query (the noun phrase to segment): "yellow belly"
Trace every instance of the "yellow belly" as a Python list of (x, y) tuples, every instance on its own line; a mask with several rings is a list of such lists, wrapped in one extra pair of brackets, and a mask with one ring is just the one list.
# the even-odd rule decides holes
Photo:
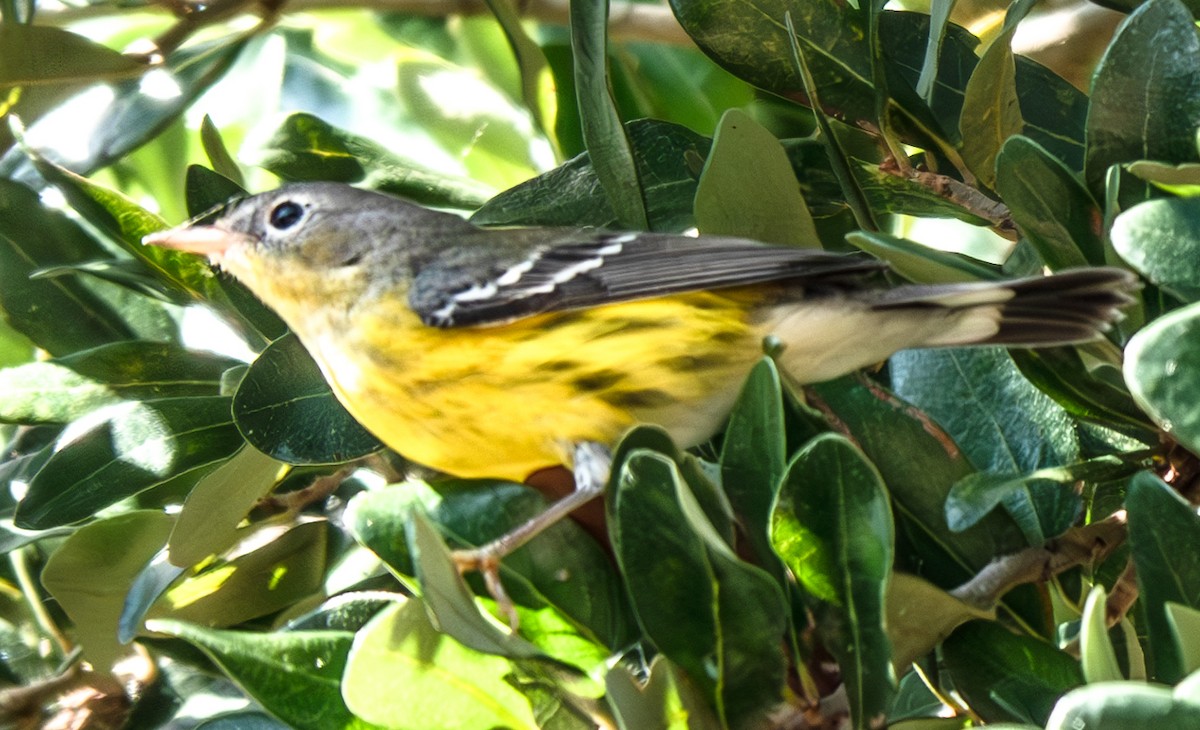
[(405, 457), (439, 470), (466, 477), (486, 476), (521, 479), (537, 469), (569, 462), (572, 446), (582, 440), (611, 445), (626, 429), (639, 422), (659, 423), (685, 446), (705, 439), (719, 427), (751, 366), (761, 357), (762, 325), (750, 321), (745, 313), (764, 295), (758, 290), (730, 290), (616, 304), (584, 311), (544, 314), (501, 326), (444, 330), (426, 327), (401, 303), (381, 303), (358, 310), (345, 327), (296, 328), (345, 406), (368, 429)]

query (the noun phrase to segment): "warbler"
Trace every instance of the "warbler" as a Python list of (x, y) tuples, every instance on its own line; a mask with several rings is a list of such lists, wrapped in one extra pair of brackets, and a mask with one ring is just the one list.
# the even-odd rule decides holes
[(342, 405), (385, 444), (414, 461), (457, 476), (521, 479), (540, 468), (573, 462), (576, 444), (611, 444), (635, 422), (659, 423), (682, 445), (695, 445), (717, 432), (749, 371), (762, 356), (765, 337), (778, 343), (776, 359), (786, 377), (796, 384), (823, 381), (880, 361), (904, 348), (972, 345), (1045, 346), (1094, 340), (1117, 319), (1137, 284), (1134, 276), (1118, 268), (1089, 268), (1015, 281), (887, 288), (881, 275), (885, 265), (867, 257), (764, 244), (739, 238), (547, 228), (480, 228), (455, 215), (428, 209), (397, 198), (340, 184), (310, 183), (290, 185), (231, 204), (211, 222), (152, 234), (145, 242), (206, 255), (275, 310), (312, 354)]

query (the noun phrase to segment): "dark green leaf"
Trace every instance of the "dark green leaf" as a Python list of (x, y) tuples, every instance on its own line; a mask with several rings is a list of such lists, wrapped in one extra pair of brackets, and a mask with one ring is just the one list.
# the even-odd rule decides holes
[(1134, 399), (1161, 428), (1194, 452), (1200, 453), (1200, 410), (1192, 406), (1200, 395), (1200, 304), (1193, 304), (1159, 318), (1141, 330), (1130, 342), (1126, 349), (1125, 378)]
[(845, 238), (850, 244), (887, 262), (897, 273), (913, 282), (925, 284), (955, 283), (999, 279), (999, 273), (995, 268), (964, 255), (942, 251), (882, 232), (854, 231)]
[(1097, 204), (1078, 179), (1064, 164), (1031, 139), (1018, 135), (1010, 138), (1000, 150), (996, 163), (997, 170), (996, 189), (1001, 195), (1021, 233), (1030, 241), (1047, 267), (1054, 271), (1072, 267), (1104, 264), (1104, 252), (1100, 229), (1103, 224), (1103, 215)]
[(784, 676), (784, 596), (773, 579), (761, 569), (738, 560), (708, 521), (672, 461), (660, 453), (635, 449), (623, 462), (613, 464), (617, 474), (609, 527), (617, 558), (639, 622), (646, 635), (662, 653), (685, 670), (716, 709), (719, 718), (736, 725), (760, 714), (779, 700)]
[[(156, 83), (177, 88), (180, 93), (167, 95), (146, 93), (139, 80), (123, 81), (113, 85), (111, 95), (82, 93), (71, 102), (64, 103), (29, 127), (25, 140), (42, 156), (79, 174), (86, 175), (119, 159), (163, 131), (205, 90), (223, 76), (245, 45), (245, 38), (236, 37), (200, 44), (172, 54), (163, 66), (153, 72), (161, 75)], [(37, 179), (30, 162), (20, 151), (10, 150), (0, 161), (0, 176), (29, 181)], [(77, 126), (84, 117), (91, 125), (87, 136), (87, 154), (80, 157), (74, 149), (78, 139), (57, 134), (56, 130)], [(81, 108), (81, 103), (101, 98), (104, 103)]]
[(228, 203), (232, 200), (247, 196), (247, 192), (240, 184), (221, 174), (200, 165), (190, 165), (187, 170), (185, 184), (185, 194), (189, 217), (198, 217)]
[[(1025, 473), (1044, 467), (1075, 463), (1079, 458), (1079, 445), (1074, 426), (1065, 411), (1023, 377), (1003, 349), (968, 349), (912, 350), (899, 353), (890, 361), (895, 392), (920, 408), (940, 423), (981, 471), (1012, 475)], [(1047, 538), (1047, 530), (1061, 525), (1064, 519), (1055, 513), (1062, 507), (1069, 511), (1066, 521), (1074, 517), (1076, 507), (1050, 499), (1038, 500), (1026, 481), (1020, 490), (1010, 491), (1003, 504), (1021, 527), (1030, 545), (1039, 545)], [(980, 382), (988, 382), (988, 388), (977, 387)]]
[(1155, 431), (1145, 414), (1138, 407), (1124, 384), (1116, 367), (1105, 365), (1089, 368), (1074, 348), (1054, 348), (1035, 350), (1010, 350), (1009, 355), (1021, 370), (1022, 374), (1074, 417), (1100, 424), (1146, 442), (1156, 441)]
[(819, 241), (812, 217), (800, 192), (797, 180), (784, 149), (772, 134), (740, 110), (729, 110), (723, 116), (713, 139), (713, 146), (696, 190), (696, 218), (698, 228), (705, 234), (740, 236), (766, 242), (819, 248)]
[(4, 22), (0, 24), (0, 90), (8, 87), (124, 78), (138, 76), (147, 71), (149, 65), (60, 28)]
[(1185, 676), (1182, 657), (1166, 604), (1172, 602), (1193, 608), (1200, 608), (1200, 556), (1194, 548), (1200, 539), (1200, 519), (1193, 508), (1166, 484), (1149, 472), (1142, 472), (1131, 480), (1126, 501), (1129, 517), (1129, 536), (1150, 638), (1151, 678), (1167, 683), (1177, 682)]
[(722, 486), (746, 533), (751, 546), (761, 563), (772, 560), (774, 552), (769, 541), (770, 515), (786, 464), (786, 450), (782, 386), (777, 368), (772, 360), (764, 358), (750, 373), (731, 414), (725, 432), (720, 460)]
[(1087, 124), (1086, 180), (1093, 193), (1102, 192), (1109, 165), (1145, 159), (1174, 163), (1197, 161), (1194, 119), (1200, 117), (1200, 43), (1191, 12), (1178, 0), (1149, 0), (1131, 14), (1120, 27), (1095, 72)]
[(120, 403), (97, 411), (75, 423), (58, 438), (53, 455), (30, 482), (28, 491), (18, 506), (15, 521), (19, 527), (41, 529), (83, 520), (105, 507), (189, 471), (228, 457), (244, 443), (232, 422), (227, 397), (191, 397)]
[(152, 630), (178, 637), (198, 647), (265, 708), (293, 727), (303, 730), (364, 730), (372, 726), (353, 715), (342, 699), (340, 687), (355, 634), (341, 631), (303, 631), (264, 633), (217, 630), (173, 620), (155, 620), (151, 626)]
[(222, 374), (237, 362), (214, 354), (186, 350), (176, 345), (143, 341), (132, 341), (112, 344), (51, 360), (28, 364), (0, 371), (0, 421), (19, 423), (67, 423), (99, 408), (124, 401), (196, 396), (219, 395)]
[(382, 147), (369, 139), (338, 129), (312, 114), (296, 113), (288, 117), (260, 151), (259, 165), (288, 181), (333, 181), (351, 183), (362, 183), (368, 187), (403, 196), (423, 204), (470, 209), (476, 208), (490, 197), (492, 189), (470, 180), (454, 178), (428, 170)]
[(235, 423), (248, 442), (272, 457), (290, 464), (329, 464), (346, 462), (379, 450), (383, 445), (358, 424), (337, 400), (316, 364), (295, 336), (290, 334), (273, 342), (254, 362), (244, 376), (233, 398), (233, 412)]
[(29, 278), (38, 269), (112, 256), (76, 224), (61, 214), (44, 208), (35, 192), (13, 181), (0, 180), (0, 307), (8, 324), (53, 355), (62, 355), (116, 341), (136, 338), (135, 334), (108, 303), (92, 292), (74, 277)]
[(972, 709), (989, 722), (1024, 722), (1040, 726), (1045, 723), (1058, 699), (1069, 690), (1082, 684), (1083, 678), (1076, 660), (1044, 641), (1014, 634), (996, 622), (972, 621), (960, 627), (942, 645), (944, 661), (953, 679), (956, 690), (963, 695)]
[[(658, 231), (679, 231), (694, 225), (693, 206), (701, 167), (711, 148), (710, 140), (680, 126), (651, 120), (629, 122), (628, 132), (648, 208), (650, 229)], [(600, 228), (619, 227), (619, 221), (609, 202), (599, 191), (599, 182), (589, 156), (584, 153), (553, 170), (502, 193), (491, 199), (472, 216), (472, 222), (481, 225), (532, 225), (589, 226)]]
[(569, 5), (570, 28), (574, 58), (574, 77), (581, 116), (583, 135), (597, 179), (622, 228), (632, 230), (645, 230), (649, 228), (647, 204), (639, 177), (632, 143), (618, 114), (609, 83), (607, 60), (608, 0), (583, 0)]
[(880, 476), (862, 454), (843, 435), (827, 434), (815, 438), (790, 463), (772, 519), (772, 542), (803, 590), (803, 595), (825, 646), (838, 661), (850, 703), (851, 718), (856, 728), (879, 726), (895, 688), (891, 644), (884, 630), (884, 602), (893, 560), (893, 524), (887, 493)]
[(1200, 199), (1194, 198), (1152, 200), (1139, 204), (1120, 214), (1113, 224), (1111, 235), (1113, 247), (1121, 257), (1153, 283), (1187, 302), (1200, 300), (1200, 267), (1196, 263), (1200, 258)]

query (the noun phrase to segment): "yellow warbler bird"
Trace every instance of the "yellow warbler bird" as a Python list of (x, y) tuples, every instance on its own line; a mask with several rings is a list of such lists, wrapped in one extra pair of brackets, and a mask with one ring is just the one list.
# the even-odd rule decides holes
[[(340, 184), (295, 184), (233, 203), (209, 224), (177, 228), (146, 237), (148, 243), (201, 253), (242, 282), (281, 316), (319, 364), (333, 391), (350, 413), (387, 445), (418, 463), (459, 476), (522, 479), (539, 468), (576, 462), (577, 492), (556, 505), (549, 522), (596, 494), (608, 469), (601, 452), (579, 445), (610, 445), (635, 422), (659, 423), (682, 445), (693, 445), (713, 435), (729, 411), (744, 378), (762, 355), (764, 338), (776, 338), (780, 368), (795, 384), (826, 380), (880, 361), (903, 348), (984, 344), (1042, 346), (1093, 340), (1117, 320), (1137, 279), (1119, 268), (1095, 268), (1006, 282), (879, 288), (883, 264), (863, 257), (771, 245), (736, 238), (544, 228), (481, 229), (454, 215)], [(594, 476), (581, 480), (578, 460), (595, 456)]]

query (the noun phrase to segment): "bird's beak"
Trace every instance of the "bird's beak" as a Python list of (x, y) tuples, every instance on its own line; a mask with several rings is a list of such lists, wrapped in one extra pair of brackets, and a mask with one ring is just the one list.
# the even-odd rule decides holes
[(205, 225), (203, 226), (182, 226), (149, 234), (142, 238), (142, 244), (158, 246), (209, 256), (221, 256), (230, 248), (236, 244), (252, 242), (252, 238), (248, 235), (226, 230), (217, 226)]

